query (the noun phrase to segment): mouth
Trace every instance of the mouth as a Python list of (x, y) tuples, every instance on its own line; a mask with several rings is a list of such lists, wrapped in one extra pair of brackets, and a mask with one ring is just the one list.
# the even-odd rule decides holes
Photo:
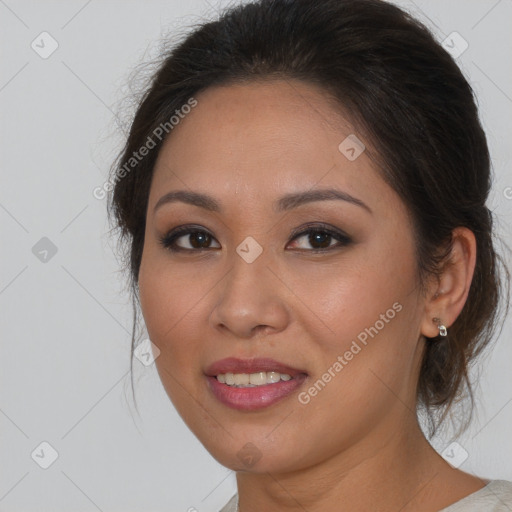
[(209, 367), (205, 373), (208, 381), (209, 387), (215, 398), (225, 405), (235, 409), (250, 411), (265, 408), (289, 396), (304, 383), (308, 375), (304, 370), (294, 368), (274, 360), (265, 358), (245, 359), (228, 358), (216, 362)]

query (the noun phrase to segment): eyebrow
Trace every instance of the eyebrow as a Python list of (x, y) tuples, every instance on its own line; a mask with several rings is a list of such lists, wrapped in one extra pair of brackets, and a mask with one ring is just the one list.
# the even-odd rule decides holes
[[(318, 189), (296, 193), (291, 193), (281, 197), (276, 203), (275, 210), (279, 212), (287, 211), (305, 204), (318, 201), (335, 200), (342, 200), (361, 207), (372, 214), (372, 210), (361, 200), (343, 191), (334, 189)], [(221, 213), (222, 209), (219, 202), (212, 197), (205, 194), (183, 190), (178, 190), (167, 193), (158, 200), (154, 208), (154, 213), (165, 204), (176, 202), (182, 202), (208, 210)]]

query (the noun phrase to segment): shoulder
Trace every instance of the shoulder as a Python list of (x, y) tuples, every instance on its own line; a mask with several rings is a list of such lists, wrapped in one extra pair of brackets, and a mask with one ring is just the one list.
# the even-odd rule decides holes
[(512, 511), (512, 482), (504, 480), (491, 480), (485, 487), (473, 493), (444, 509), (439, 512), (508, 512)]
[[(462, 499), (450, 506), (441, 510), (440, 512), (512, 512), (512, 482), (504, 480), (491, 480), (486, 486), (479, 490)], [(236, 512), (238, 495), (236, 493), (223, 508), (218, 512)]]

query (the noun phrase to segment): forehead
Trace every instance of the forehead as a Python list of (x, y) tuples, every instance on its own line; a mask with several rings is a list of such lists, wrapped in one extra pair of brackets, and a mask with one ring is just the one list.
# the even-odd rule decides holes
[(352, 161), (339, 149), (348, 136), (357, 135), (364, 140), (363, 134), (355, 134), (355, 129), (327, 93), (316, 86), (292, 80), (273, 80), (221, 86), (207, 89), (196, 96), (197, 106), (178, 123), (162, 146), (155, 168), (149, 206), (158, 200), (157, 195), (174, 188), (187, 188), (213, 194), (227, 201), (238, 198), (265, 201), (274, 195), (307, 190), (317, 187), (337, 186), (349, 193), (366, 196), (369, 202), (387, 202), (394, 193), (381, 178), (365, 151)]

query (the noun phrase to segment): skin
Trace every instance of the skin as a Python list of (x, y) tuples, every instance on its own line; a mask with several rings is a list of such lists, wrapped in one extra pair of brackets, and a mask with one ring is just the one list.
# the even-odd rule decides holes
[[(214, 87), (197, 94), (198, 105), (177, 125), (160, 150), (149, 195), (144, 248), (139, 277), (141, 307), (150, 338), (161, 352), (155, 363), (164, 387), (182, 418), (210, 453), (222, 464), (236, 471), (241, 512), (273, 510), (339, 511), (368, 511), (436, 512), (484, 486), (486, 482), (449, 466), (431, 447), (420, 430), (415, 413), (417, 376), (426, 338), (438, 335), (436, 316), (449, 328), (466, 302), (475, 262), (475, 238), (469, 229), (457, 228), (451, 261), (438, 281), (432, 281), (426, 294), (419, 293), (411, 220), (402, 201), (380, 176), (369, 157), (370, 145), (355, 161), (349, 161), (337, 148), (348, 135), (357, 132), (317, 87), (288, 79)], [(210, 391), (203, 371), (213, 362), (228, 357), (269, 357), (308, 372), (308, 380), (296, 393), (265, 409), (247, 412), (232, 409), (219, 402)], [(296, 396), (318, 380), (365, 328), (372, 326), (396, 302), (403, 307), (306, 406)], [(272, 207), (281, 195), (333, 187), (362, 200), (372, 211), (344, 200), (315, 201), (278, 214)], [(290, 233), (307, 223), (323, 223), (346, 232), (352, 242), (341, 246), (334, 237), (327, 242), (333, 250), (315, 253), (307, 235), (293, 240)], [(177, 243), (192, 252), (171, 252), (159, 240), (177, 226), (186, 224), (201, 228), (213, 235), (207, 249), (194, 252), (191, 236), (183, 235)], [(222, 211), (214, 212), (182, 202), (166, 203), (154, 212), (157, 201), (169, 191), (186, 190), (208, 194), (220, 203)], [(263, 248), (263, 253), (250, 265), (235, 252), (238, 245), (249, 235)], [(255, 446), (261, 458), (249, 468), (236, 454), (249, 442)]]

